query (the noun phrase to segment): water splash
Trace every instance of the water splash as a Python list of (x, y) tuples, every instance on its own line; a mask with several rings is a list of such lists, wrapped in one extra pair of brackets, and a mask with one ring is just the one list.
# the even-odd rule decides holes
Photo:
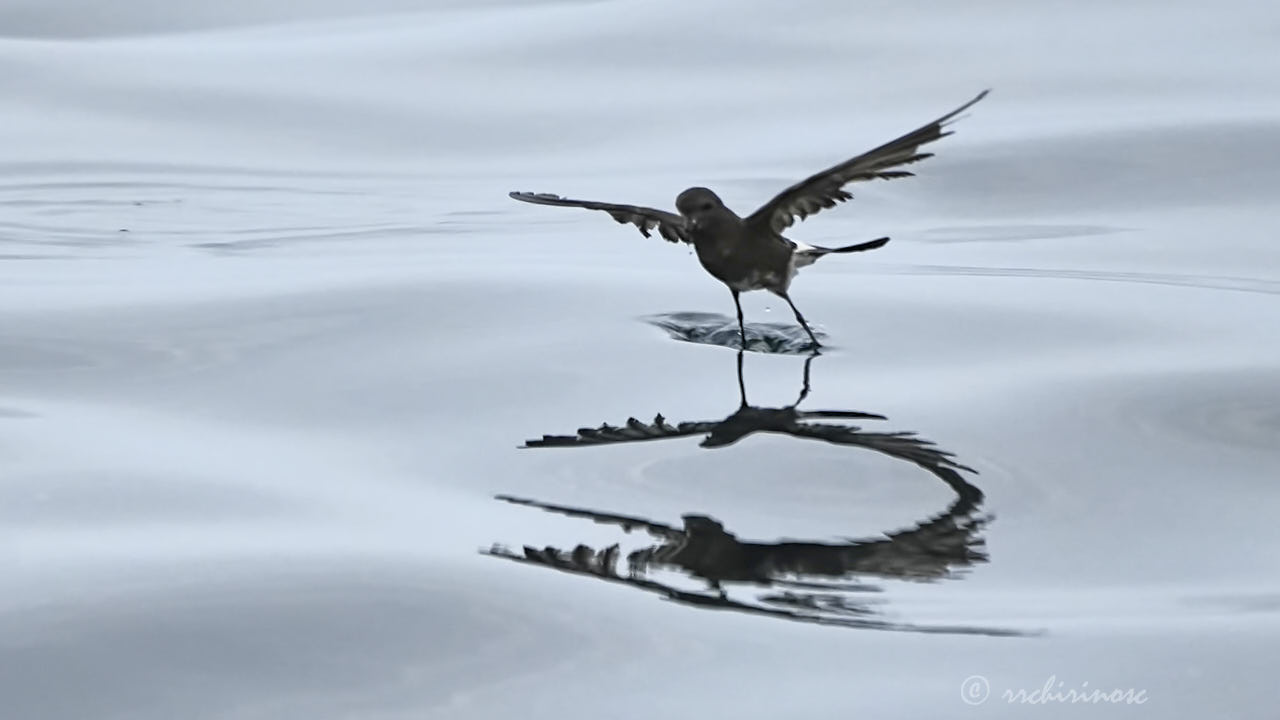
[[(701, 312), (676, 312), (645, 317), (645, 321), (665, 330), (672, 338), (686, 342), (714, 345), (735, 349), (742, 348), (741, 336), (736, 319), (728, 316)], [(747, 323), (745, 327), (746, 333), (746, 351), (779, 354), (806, 355), (815, 351), (808, 337), (798, 325), (779, 323)], [(826, 338), (825, 334), (815, 329), (815, 334), (821, 339)]]

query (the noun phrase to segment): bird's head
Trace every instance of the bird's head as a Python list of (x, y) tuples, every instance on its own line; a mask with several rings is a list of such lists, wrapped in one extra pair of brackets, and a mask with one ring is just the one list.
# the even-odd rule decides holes
[(719, 197), (711, 190), (701, 187), (696, 187), (685, 190), (676, 198), (676, 207), (678, 211), (685, 219), (687, 224), (693, 229), (706, 228), (715, 224), (717, 220), (723, 218), (727, 209)]

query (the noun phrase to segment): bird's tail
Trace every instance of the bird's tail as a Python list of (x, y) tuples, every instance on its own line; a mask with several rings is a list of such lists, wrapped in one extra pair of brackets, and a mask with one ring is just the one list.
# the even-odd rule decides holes
[(876, 249), (881, 247), (888, 243), (890, 238), (886, 236), (870, 241), (854, 245), (837, 248), (831, 248), (819, 247), (815, 248), (824, 254), (829, 253), (845, 253), (858, 252)]

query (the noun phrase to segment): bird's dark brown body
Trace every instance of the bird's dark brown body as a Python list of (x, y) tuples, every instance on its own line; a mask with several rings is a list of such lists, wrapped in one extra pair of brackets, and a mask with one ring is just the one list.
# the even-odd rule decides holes
[(712, 224), (695, 226), (688, 231), (699, 261), (706, 271), (733, 289), (743, 292), (752, 290), (777, 288), (785, 292), (790, 280), (794, 247), (779, 236), (755, 235), (748, 231), (742, 220), (725, 208), (729, 216), (718, 217)]
[(510, 197), (529, 203), (580, 207), (608, 212), (617, 222), (635, 224), (647, 237), (655, 228), (666, 241), (691, 243), (703, 268), (729, 288), (735, 300), (742, 341), (746, 346), (746, 336), (739, 293), (764, 289), (786, 300), (817, 349), (820, 343), (789, 296), (790, 283), (798, 270), (825, 255), (869, 250), (884, 246), (889, 237), (840, 248), (827, 248), (804, 245), (783, 237), (780, 233), (800, 219), (853, 198), (844, 188), (847, 183), (876, 179), (891, 179), (914, 174), (900, 168), (931, 156), (919, 148), (951, 133), (944, 128), (962, 112), (987, 95), (985, 91), (966, 104), (939, 119), (875, 149), (827, 169), (789, 187), (745, 219), (727, 207), (716, 194), (707, 188), (695, 187), (682, 192), (676, 199), (677, 214), (646, 207), (566, 199), (552, 194), (512, 192)]

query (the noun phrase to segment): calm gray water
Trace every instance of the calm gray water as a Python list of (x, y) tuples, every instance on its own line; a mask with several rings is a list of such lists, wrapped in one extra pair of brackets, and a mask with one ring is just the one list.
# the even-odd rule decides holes
[[(304, 12), (287, 3), (124, 3), (105, 16), (90, 2), (0, 0), (0, 493), (0, 716), (17, 719), (849, 717), (1272, 717), (1280, 626), (1280, 254), (1273, 206), (1280, 193), (1280, 63), (1275, 9), (1232, 1), (1209, 15), (1195, 2), (1034, 6), (998, 0), (968, 6), (749, 2), (461, 3), (327, 0)], [(853, 188), (858, 198), (791, 229), (792, 238), (826, 245), (893, 235), (887, 248), (806, 268), (792, 295), (832, 345), (819, 357), (722, 347), (733, 301), (689, 253), (593, 213), (515, 204), (504, 193), (522, 189), (667, 207), (684, 186), (707, 183), (744, 211), (792, 181), (936, 117), (986, 86), (994, 88), (910, 179)], [(743, 298), (749, 324), (783, 350), (795, 336), (785, 304), (756, 293)], [(1116, 702), (1069, 702), (1097, 690)]]

